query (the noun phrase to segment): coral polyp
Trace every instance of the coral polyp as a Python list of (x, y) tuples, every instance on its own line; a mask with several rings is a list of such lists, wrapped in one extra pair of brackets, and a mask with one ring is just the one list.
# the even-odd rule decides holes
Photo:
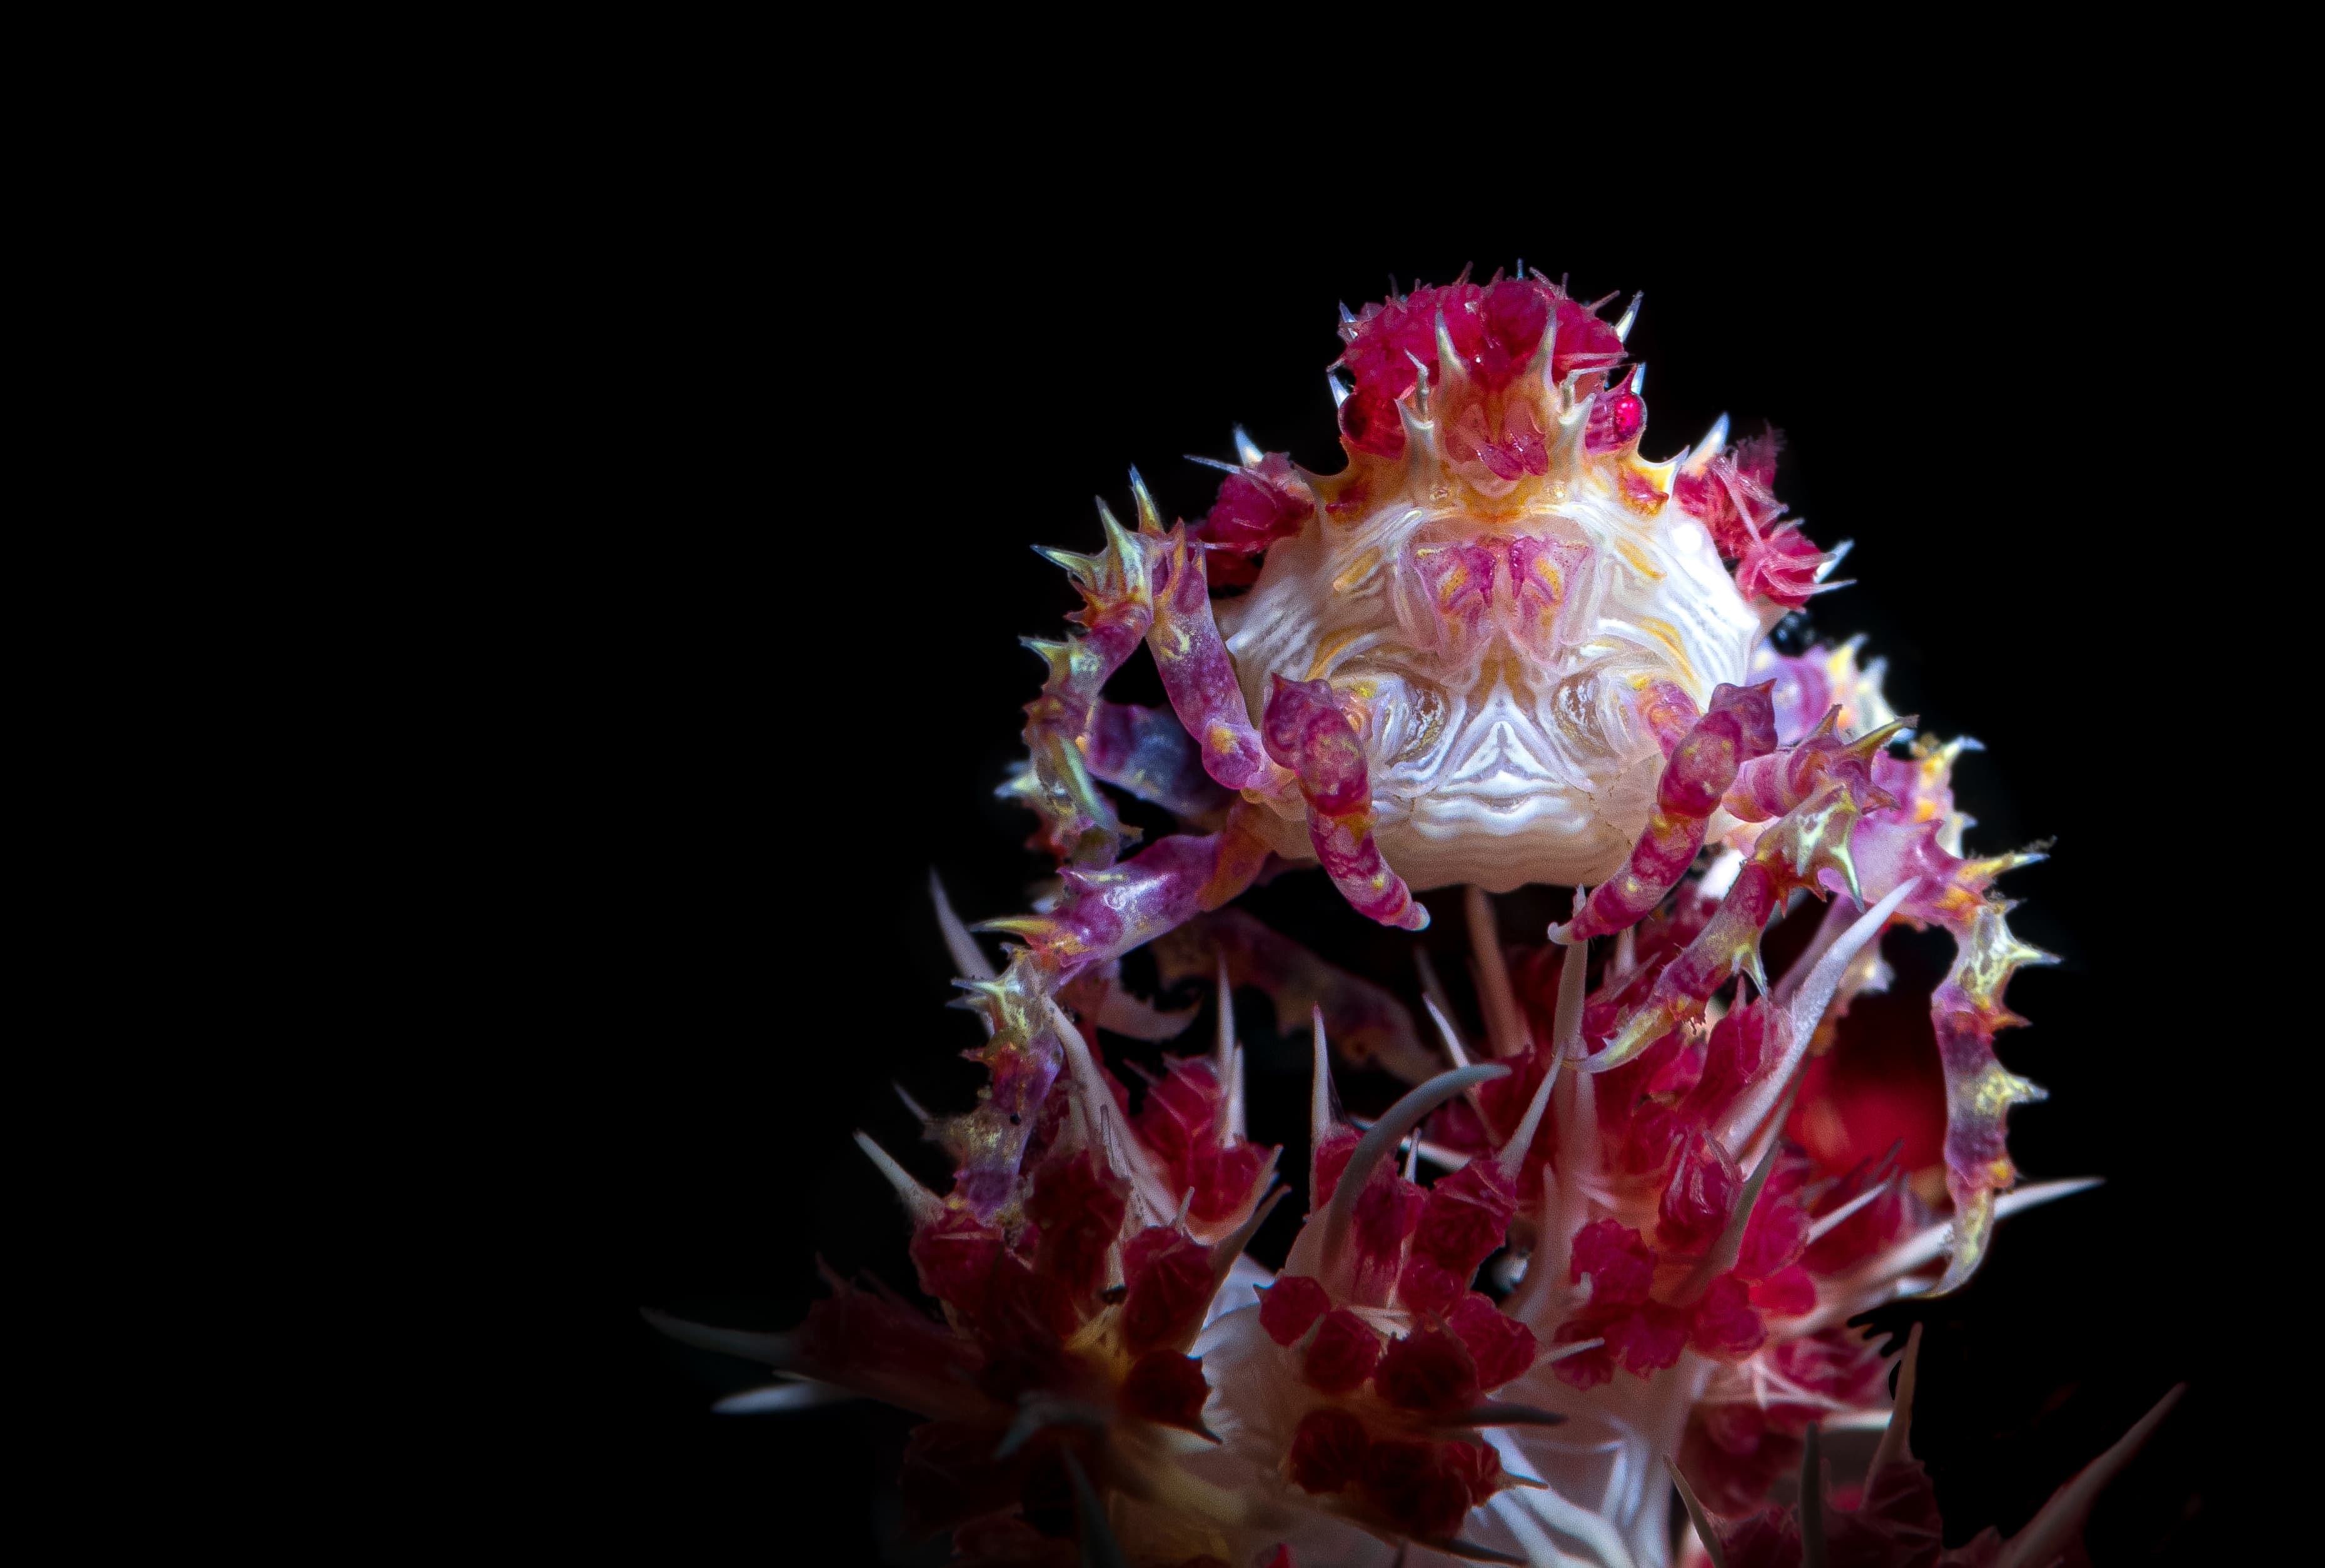
[[(1715, 1562), (1936, 1563), (1934, 1502), (1900, 1420), (1890, 1422), (1889, 1365), (1850, 1320), (1899, 1296), (1959, 1288), (1976, 1270), (2000, 1217), (2089, 1183), (2016, 1184), (2005, 1118), (2041, 1092), (1995, 1058), (2011, 975), (2046, 957), (2012, 936), (1996, 879), (2035, 854), (1968, 855), (1950, 771), (1969, 741), (1917, 738), (1852, 645), (1779, 653), (1769, 634), (1829, 582), (1834, 561), (1774, 500), (1775, 435), (1729, 446), (1725, 425), (1666, 461), (1643, 459), (1644, 366), (1624, 361), (1636, 301), (1615, 321), (1524, 270), (1342, 310), (1343, 356), (1330, 381), (1348, 466), (1320, 476), (1243, 435), (1209, 514), (1172, 526), (1134, 472), (1135, 529), (1102, 506), (1099, 552), (1043, 551), (1080, 589), (1076, 634), (1033, 645), (1050, 673), (1025, 720), (1029, 760), (1005, 788), (1033, 811), (1058, 879), (1033, 912), (984, 923), (1010, 942), (999, 968), (935, 890), (936, 915), (985, 1034), (980, 1103), (925, 1123), (955, 1167), (941, 1196), (858, 1135), (906, 1209), (916, 1278), (937, 1316), (878, 1286), (838, 1281), (795, 1333), (755, 1335), (662, 1321), (681, 1339), (760, 1359), (785, 1375), (768, 1405), (820, 1384), (889, 1401), (924, 1416), (906, 1456), (907, 1504), (972, 1563), (1210, 1564), (1468, 1561), (1666, 1564), (1680, 1545), (1679, 1494)], [(1958, 957), (1930, 1002), (1944, 1097), (1908, 1144), (1942, 1157), (1911, 1169), (1829, 1055), (1851, 1001), (1889, 984), (1880, 941), (1897, 925), (1948, 932)], [(1423, 1028), (1387, 986), (1311, 956), (1229, 905), (1254, 883), (1311, 866), (1364, 917), (1410, 932), (1430, 923), (1420, 893), (1461, 885), (1476, 988), (1457, 997), (1414, 949)], [(1296, 1173), (1249, 1127), (1235, 988), (1255, 988), (1311, 1032), (1309, 1158)], [(1166, 982), (1200, 976), (1216, 991), (1216, 1036), (1132, 1095), (1110, 1069), (1100, 1032), (1167, 1041), (1192, 1019), (1128, 994), (1119, 960), (1151, 943)], [(1817, 1454), (1825, 1433), (1888, 1427), (1854, 1510), (1828, 1507)], [(2036, 1562), (2073, 1527), (2095, 1478), (2007, 1544), (1989, 1535), (1948, 1562)], [(1533, 884), (1571, 890), (1570, 914), (1535, 942), (1505, 942), (1492, 896)], [(1335, 1088), (1334, 1052), (1413, 1086), (1375, 1118), (1348, 1116)], [(1305, 1219), (1280, 1270), (1246, 1250), (1287, 1187), (1304, 1191)], [(1108, 701), (1105, 684), (1144, 645), (1160, 673), (1168, 711)], [(1164, 807), (1181, 828), (1135, 852), (1112, 790)], [(1763, 933), (1818, 903), (1807, 943), (1772, 973)], [(1774, 1482), (1800, 1473), (1798, 1508), (1758, 1512)]]

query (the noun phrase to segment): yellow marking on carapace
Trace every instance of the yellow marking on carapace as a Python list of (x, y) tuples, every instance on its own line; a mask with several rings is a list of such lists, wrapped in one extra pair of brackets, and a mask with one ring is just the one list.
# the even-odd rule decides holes
[(1338, 594), (1348, 593), (1377, 568), (1382, 559), (1380, 551), (1376, 547), (1364, 552), (1341, 573), (1334, 579), (1331, 584), (1332, 591)]
[(1225, 753), (1234, 750), (1236, 738), (1233, 728), (1225, 723), (1213, 723), (1207, 731), (1206, 743), (1214, 752)]
[(1636, 625), (1667, 647), (1680, 662), (1681, 666), (1691, 678), (1692, 673), (1675, 628), (1667, 623), (1654, 618), (1642, 617), (1637, 619)]
[(1661, 581), (1666, 574), (1657, 568), (1629, 541), (1616, 540), (1614, 546), (1629, 564), (1652, 581)]
[(1366, 628), (1361, 626), (1345, 629), (1328, 637), (1320, 644), (1305, 679), (1317, 679), (1322, 675), (1334, 657), (1352, 641), (1364, 634)]

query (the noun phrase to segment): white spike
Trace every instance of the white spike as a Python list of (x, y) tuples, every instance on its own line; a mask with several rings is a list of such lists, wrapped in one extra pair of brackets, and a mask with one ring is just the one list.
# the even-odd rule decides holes
[(1234, 1051), (1229, 1084), (1228, 1133), (1237, 1139), (1247, 1137), (1246, 1077), (1246, 1051), (1239, 1044)]
[(1635, 952), (1635, 927), (1626, 927), (1617, 936), (1610, 968), (1610, 978), (1619, 978), (1634, 971), (1637, 966)]
[(1233, 440), (1241, 463), (1246, 468), (1256, 468), (1262, 463), (1265, 455), (1262, 449), (1255, 443), (1241, 426), (1237, 424), (1233, 431)]
[(1845, 539), (1834, 546), (1827, 554), (1827, 559), (1814, 571), (1814, 580), (1823, 582), (1853, 549), (1854, 539)]
[(1239, 465), (1193, 454), (1183, 454), (1185, 460), (1227, 474), (1237, 474), (1244, 471)]
[(1729, 427), (1728, 416), (1725, 413), (1719, 416), (1699, 446), (1690, 451), (1681, 466), (1683, 471), (1691, 474), (1701, 470), (1724, 450)]
[(1344, 302), (1340, 302), (1338, 308), (1341, 324), (1345, 326), (1356, 324), (1356, 318)]
[(1130, 1129), (1118, 1124), (1119, 1109), (1099, 1074), (1084, 1037), (1053, 998), (1044, 1000), (1051, 1025), (1063, 1044), (1072, 1079), (1093, 1125), (1091, 1128), (1108, 1164), (1126, 1177), (1155, 1223), (1160, 1223), (1174, 1211), (1175, 1200), (1153, 1170)]
[(1644, 296), (1643, 292), (1636, 293), (1623, 314), (1614, 325), (1614, 331), (1619, 340), (1626, 341), (1638, 317)]
[[(1939, 1257), (1949, 1247), (1950, 1224), (1943, 1223), (1929, 1227), (1895, 1246), (1858, 1272), (1860, 1276), (1872, 1281), (1892, 1278), (1912, 1271)], [(2103, 1178), (2085, 1178), (2030, 1184), (2000, 1196), (1995, 1203), (1995, 1222), (2017, 1212), (2101, 1185)]]
[(1781, 1095), (1806, 1052), (1825, 1010), (1836, 994), (1845, 974), (1858, 954), (1877, 938), (1887, 921), (1918, 883), (1911, 877), (1861, 916), (1825, 951), (1776, 1020), (1783, 1031), (1783, 1050), (1726, 1122), (1718, 1138), (1724, 1147), (1740, 1146)]
[(935, 1119), (904, 1090), (901, 1083), (892, 1082), (892, 1089), (911, 1114), (925, 1127)]
[(811, 1408), (861, 1397), (851, 1390), (814, 1379), (802, 1378), (740, 1392), (718, 1400), (711, 1408), (715, 1414), (736, 1415), (763, 1414)]
[(1417, 1174), (1417, 1164), (1420, 1155), (1420, 1139), (1415, 1136), (1407, 1138), (1404, 1146), (1404, 1161), (1402, 1175), (1406, 1182), (1413, 1182)]
[(1351, 394), (1351, 389), (1342, 385), (1339, 378), (1327, 371), (1327, 383), (1333, 399), (1336, 410), (1343, 404)]
[(1436, 313), (1434, 334), (1440, 376), (1445, 385), (1457, 385), (1465, 378), (1467, 370), (1451, 339), (1444, 312), (1441, 308)]
[(1807, 1242), (1811, 1245), (1885, 1192), (1889, 1184), (1885, 1182), (1876, 1185), (1830, 1213), (1818, 1218), (1812, 1224), (1808, 1233)]
[(1424, 1008), (1435, 1025), (1455, 1068), (1464, 1068), (1473, 1064), (1450, 1021), (1446, 1017), (1435, 997), (1425, 993), (1423, 997)]
[(1500, 1153), (1499, 1163), (1503, 1174), (1514, 1180), (1522, 1169), (1524, 1158), (1545, 1115), (1553, 1087), (1560, 1074), (1561, 1054), (1552, 1053), (1550, 1066), (1524, 1118), (1510, 1140)]
[(1320, 1006), (1311, 1008), (1313, 1058), (1311, 1090), (1311, 1150), (1321, 1146), (1338, 1125), (1336, 1099), (1331, 1082), (1327, 1039), (1321, 1011)]
[(2122, 1438), (2053, 1494), (2020, 1534), (2006, 1543), (1995, 1568), (2036, 1568), (2059, 1560), (2061, 1552), (2070, 1545), (2102, 1490), (2126, 1468), (2186, 1392), (2186, 1383), (2175, 1385)]
[(891, 1184), (903, 1202), (913, 1225), (917, 1228), (934, 1223), (942, 1217), (944, 1207), (942, 1201), (918, 1183), (916, 1179), (866, 1135), (859, 1130), (854, 1134), (855, 1140)]
[(965, 979), (990, 979), (997, 973), (950, 905), (937, 872), (932, 868), (930, 873), (929, 885), (940, 927), (952, 961)]
[(1235, 1048), (1235, 1032), (1229, 975), (1224, 949), (1216, 952), (1216, 989), (1218, 1010), (1216, 1025), (1215, 1056), (1221, 1082), (1225, 1081), (1226, 1070)]
[[(1569, 942), (1562, 960), (1558, 1000), (1554, 1018), (1554, 1057), (1581, 1056), (1581, 1025), (1587, 982), (1587, 942)], [(1578, 919), (1587, 901), (1583, 888), (1575, 888), (1573, 917)]]
[(1474, 959), (1477, 964), (1490, 1042), (1496, 1057), (1520, 1054), (1531, 1045), (1515, 999), (1505, 955), (1500, 945), (1492, 903), (1484, 890), (1473, 884), (1465, 888), (1465, 902)]
[(1320, 1219), (1311, 1219), (1295, 1241), (1284, 1272), (1320, 1278), (1330, 1290), (1344, 1278), (1347, 1239), (1357, 1201), (1378, 1165), (1430, 1113), (1470, 1086), (1506, 1076), (1510, 1069), (1497, 1064), (1486, 1064), (1441, 1073), (1404, 1094), (1359, 1140), (1334, 1190), (1331, 1204)]
[(1644, 362), (1639, 362), (1635, 366), (1629, 389), (1633, 395), (1643, 397), (1647, 367)]
[[(1559, 1096), (1561, 1163), (1572, 1177), (1598, 1168), (1599, 1157), (1595, 1080), (1589, 1074), (1579, 1072), (1566, 1076)], [(1580, 1203), (1581, 1183), (1577, 1179), (1567, 1183), (1570, 1202)], [(1578, 1206), (1576, 1224), (1579, 1229), (1580, 1210)]]

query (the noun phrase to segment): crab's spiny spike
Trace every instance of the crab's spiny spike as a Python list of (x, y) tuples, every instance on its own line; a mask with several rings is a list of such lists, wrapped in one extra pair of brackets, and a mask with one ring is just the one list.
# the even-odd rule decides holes
[(1193, 454), (1183, 454), (1184, 460), (1227, 474), (1237, 474), (1242, 472), (1240, 466), (1218, 459)]
[(1690, 450), (1681, 466), (1681, 472), (1690, 475), (1702, 472), (1725, 448), (1729, 428), (1728, 416), (1724, 413), (1715, 422), (1700, 444)]
[(1241, 463), (1246, 469), (1260, 467), (1264, 459), (1265, 453), (1249, 436), (1242, 425), (1233, 427), (1232, 438)]
[(996, 972), (950, 905), (937, 872), (931, 868), (929, 885), (941, 933), (952, 961), (963, 978), (990, 980)]
[(1467, 367), (1451, 339), (1444, 312), (1440, 308), (1436, 313), (1434, 330), (1441, 387), (1459, 393), (1466, 387), (1469, 380)]
[(1635, 293), (1623, 314), (1614, 325), (1613, 330), (1618, 340), (1626, 341), (1629, 334), (1637, 320), (1644, 297), (1642, 292)]
[(1034, 545), (1033, 549), (1036, 553), (1064, 570), (1079, 584), (1086, 587), (1096, 587), (1103, 562), (1098, 558), (1049, 546)]
[(1647, 367), (1644, 362), (1640, 362), (1634, 366), (1631, 376), (1629, 390), (1633, 395), (1643, 397)]
[(1137, 469), (1134, 467), (1129, 471), (1129, 482), (1135, 504), (1140, 533), (1144, 535), (1160, 534), (1163, 530), (1160, 510)]
[(1326, 380), (1337, 411), (1351, 394), (1351, 388), (1344, 385), (1337, 376), (1328, 371)]

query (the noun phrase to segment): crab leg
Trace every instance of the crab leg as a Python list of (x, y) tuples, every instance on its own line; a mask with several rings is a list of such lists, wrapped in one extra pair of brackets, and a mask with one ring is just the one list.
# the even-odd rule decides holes
[(1068, 895), (1049, 913), (987, 921), (973, 929), (1018, 936), (1058, 985), (1089, 967), (1116, 958), (1229, 901), (1248, 887), (1267, 857), (1267, 846), (1254, 830), (1253, 814), (1257, 809), (1237, 802), (1219, 831), (1204, 836), (1175, 835), (1162, 839), (1121, 866), (1087, 871), (1067, 868), (1061, 874)]
[(1183, 523), (1164, 533), (1150, 493), (1134, 470), (1131, 483), (1140, 515), (1140, 544), (1147, 553), (1153, 613), (1146, 638), (1178, 720), (1200, 745), (1203, 766), (1212, 779), (1231, 791), (1266, 783), (1276, 771), (1254, 727), (1210, 607), (1204, 551), (1191, 545)]
[(1582, 913), (1568, 924), (1551, 928), (1552, 940), (1568, 943), (1616, 933), (1646, 917), (1688, 870), (1703, 843), (1709, 817), (1734, 782), (1740, 765), (1768, 754), (1775, 745), (1771, 682), (1746, 689), (1726, 684), (1716, 687), (1709, 709), (1671, 751), (1658, 787), (1655, 808), (1624, 870), (1595, 891)]
[(1044, 548), (1039, 552), (1070, 573), (1086, 603), (1068, 618), (1085, 627), (1084, 634), (1060, 641), (1027, 639), (1027, 645), (1048, 663), (1050, 673), (1039, 696), (1027, 708), (1024, 736), (1030, 759), (999, 793), (1022, 799), (1043, 821), (1033, 841), (1060, 861), (1100, 868), (1114, 863), (1125, 836), (1116, 811), (1098, 788), (1081, 747), (1097, 714), (1100, 689), (1144, 639), (1154, 617), (1141, 542), (1125, 531), (1101, 501), (1098, 505), (1107, 546), (1098, 556), (1086, 556)]
[(1209, 818), (1226, 808), (1230, 797), (1207, 775), (1202, 756), (1179, 719), (1166, 710), (1101, 700), (1096, 704), (1082, 750), (1089, 775), (1188, 819)]
[(1835, 780), (1814, 801), (1802, 804), (1762, 833), (1717, 912), (1693, 942), (1663, 970), (1644, 1004), (1625, 1018), (1605, 1051), (1576, 1063), (1585, 1072), (1600, 1072), (1619, 1066), (1699, 1010), (1730, 976), (1741, 970), (1765, 993), (1768, 989), (1759, 951), (1760, 937), (1770, 917), (1795, 888), (1806, 888), (1826, 896), (1831, 890), (1858, 895), (1856, 869), (1850, 855), (1850, 836), (1863, 812), (1848, 784)]
[(1951, 805), (1947, 776), (1959, 742), (1923, 754), (1910, 778), (1894, 786), (1904, 797), (1894, 808), (1871, 812), (1854, 832), (1851, 850), (1868, 897), (1913, 881), (1914, 888), (1897, 912), (1897, 919), (1920, 926), (1936, 923), (1954, 938), (1957, 960), (1932, 996), (1931, 1010), (1949, 1103), (1945, 1158), (1955, 1210), (1952, 1253), (1939, 1291), (1956, 1289), (1974, 1272), (1991, 1233), (1996, 1194), (2010, 1188), (2017, 1174), (2005, 1149), (2005, 1118), (2012, 1106), (2045, 1098), (2040, 1087), (2002, 1067), (1994, 1052), (1996, 1033), (2024, 1022), (2003, 1005), (2004, 992), (2018, 967), (2056, 962), (2053, 957), (2016, 939), (2005, 920), (2014, 905), (1993, 895), (1990, 886), (2002, 873), (2044, 858), (2034, 850), (1964, 859), (1945, 848), (1943, 821)]
[(1414, 931), (1427, 928), (1428, 910), (1412, 899), (1407, 885), (1385, 864), (1372, 836), (1373, 814), (1364, 749), (1356, 729), (1338, 706), (1327, 681), (1292, 682), (1275, 674), (1264, 717), (1266, 748), (1274, 758), (1294, 773), (1306, 804), (1311, 841), (1324, 868), (1345, 898), (1358, 913), (1383, 924)]

